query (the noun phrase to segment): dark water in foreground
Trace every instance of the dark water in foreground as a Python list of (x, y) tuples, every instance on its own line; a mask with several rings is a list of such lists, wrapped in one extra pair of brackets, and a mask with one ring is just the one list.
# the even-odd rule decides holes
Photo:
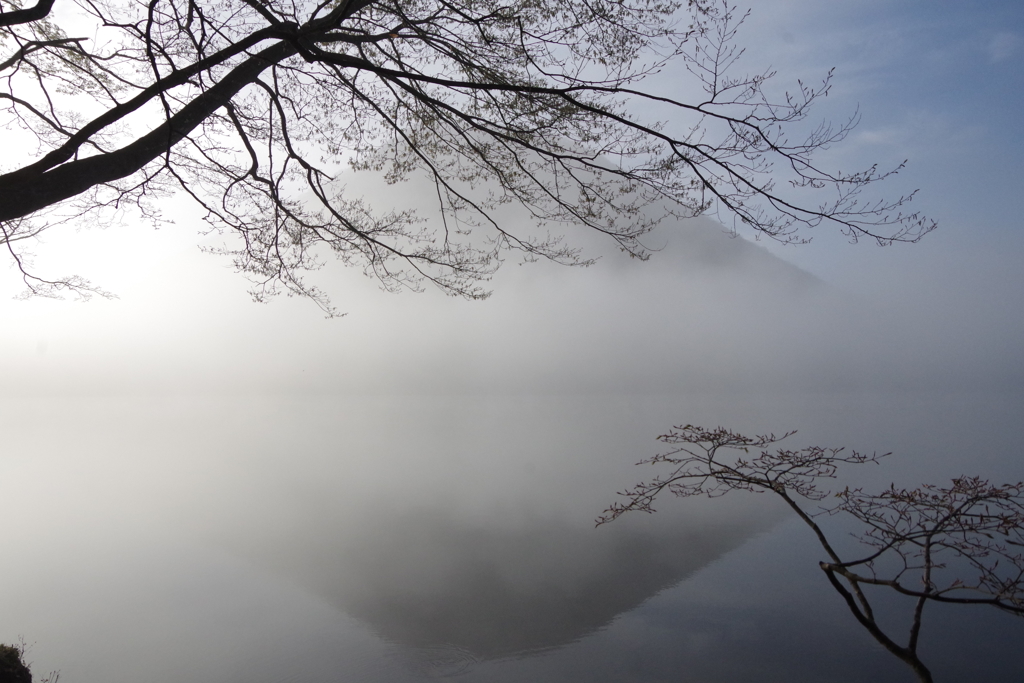
[[(897, 452), (884, 466), (850, 474), (843, 484), (914, 484), (969, 473), (1004, 480), (1023, 478), (1016, 432), (1024, 406), (1020, 395), (916, 394), (746, 395), (706, 396), (477, 396), (76, 398), (5, 401), (0, 419), (5, 445), (0, 467), (0, 512), (6, 522), (0, 568), (0, 641), (27, 640), (36, 675), (60, 668), (62, 683), (183, 681), (267, 683), (341, 681), (905, 681), (911, 677), (851, 619), (816, 567), (818, 556), (805, 533), (765, 497), (736, 495), (710, 501), (664, 501), (655, 516), (640, 515), (594, 530), (592, 521), (622, 488), (646, 475), (631, 464), (657, 451), (654, 437), (675, 422), (722, 424), (750, 432), (800, 429), (793, 445), (822, 444)], [(983, 609), (933, 609), (926, 623), (923, 653), (940, 680), (1017, 681), (1023, 660), (1024, 621)]]

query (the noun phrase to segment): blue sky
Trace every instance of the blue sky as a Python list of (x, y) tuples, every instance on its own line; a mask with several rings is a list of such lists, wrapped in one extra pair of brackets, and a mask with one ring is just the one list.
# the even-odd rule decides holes
[[(753, 63), (762, 60), (778, 67), (781, 75), (796, 72), (809, 80), (832, 65), (837, 70), (827, 107), (836, 118), (858, 106), (863, 120), (842, 151), (857, 161), (875, 160), (889, 164), (908, 158), (908, 168), (891, 185), (894, 191), (921, 190), (915, 207), (940, 220), (940, 231), (918, 246), (894, 248), (910, 264), (923, 255), (903, 255), (915, 250), (929, 256), (943, 249), (1018, 253), (1024, 243), (1016, 198), (1024, 188), (1024, 138), (1019, 129), (1024, 93), (1024, 5), (1012, 2), (788, 2), (755, 4), (748, 29), (755, 43), (748, 53)], [(866, 263), (860, 252), (877, 250), (832, 248), (839, 240), (828, 236), (815, 237), (829, 246), (780, 251), (787, 258), (815, 272), (828, 272), (821, 263)], [(896, 256), (868, 254), (884, 263)]]

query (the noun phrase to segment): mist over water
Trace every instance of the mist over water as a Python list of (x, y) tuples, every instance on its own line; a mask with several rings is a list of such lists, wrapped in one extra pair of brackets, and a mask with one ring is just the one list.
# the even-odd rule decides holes
[[(282, 640), (274, 645), (285, 659), (301, 646), (276, 610), (264, 612), (279, 594), (297, 593), (300, 599), (288, 609), (325, 610), (357, 618), (345, 627), (403, 648), (462, 652), (474, 661), (565, 645), (586, 636), (770, 525), (777, 513), (755, 516), (749, 502), (690, 520), (671, 515), (648, 529), (626, 524), (596, 532), (592, 523), (617, 484), (599, 463), (622, 473), (621, 437), (611, 425), (589, 435), (587, 417), (596, 411), (613, 420), (622, 403), (557, 401), (495, 400), (437, 398), (258, 400), (226, 399), (24, 401), (5, 405), (5, 432), (15, 434), (3, 476), (5, 514), (23, 511), (18, 528), (8, 535), (5, 579), (20, 590), (4, 594), (4, 612), (37, 640), (39, 654), (60, 648), (85, 679), (146, 677), (170, 680), (186, 672), (164, 658), (180, 646), (248, 658), (246, 633), (266, 627)], [(495, 444), (493, 427), (507, 420), (518, 426)], [(262, 583), (272, 587), (253, 604), (247, 593)], [(44, 422), (61, 419), (62, 432), (46, 432)], [(553, 422), (574, 427), (578, 434), (552, 431)], [(238, 610), (249, 613), (255, 624), (237, 624)], [(374, 671), (372, 680), (388, 680), (383, 671)]]
[[(888, 198), (923, 188), (911, 207), (938, 219), (942, 227), (918, 244), (878, 249), (819, 227), (810, 245), (791, 248), (731, 237), (710, 219), (664, 223), (646, 239), (654, 253), (646, 264), (624, 256), (599, 235), (556, 225), (597, 264), (581, 269), (509, 260), (490, 282), (495, 294), (483, 303), (448, 299), (437, 292), (386, 294), (360, 272), (331, 263), (310, 276), (347, 316), (327, 321), (309, 302), (283, 297), (266, 306), (250, 305), (245, 283), (226, 262), (195, 249), (201, 215), (177, 199), (165, 207), (176, 226), (53, 230), (32, 247), (41, 276), (81, 274), (121, 298), (88, 303), (6, 300), (22, 288), (14, 268), (0, 273), (0, 643), (25, 639), (36, 678), (59, 668), (61, 683), (425, 683), (907, 682), (905, 668), (859, 627), (821, 574), (814, 540), (775, 501), (756, 495), (661, 501), (656, 515), (632, 515), (596, 529), (593, 521), (621, 490), (654, 473), (632, 464), (659, 451), (655, 437), (676, 424), (722, 425), (748, 434), (800, 430), (787, 443), (894, 453), (879, 465), (842, 471), (835, 487), (942, 484), (963, 473), (1002, 482), (1024, 480), (1019, 433), (1024, 417), (1024, 248), (1019, 211), (1024, 17), (1021, 3), (817, 2), (782, 0), (752, 14), (741, 35), (746, 71), (778, 69), (780, 90), (817, 82), (836, 65), (834, 88), (806, 124), (845, 120), (859, 101), (860, 127), (818, 161), (843, 170), (911, 164), (882, 188)], [(928, 607), (921, 653), (940, 681), (1020, 682), (1024, 621), (986, 609)], [(383, 210), (430, 206), (430, 188), (413, 182), (389, 188), (365, 173), (341, 181)], [(878, 607), (886, 624), (905, 624), (905, 604), (892, 598)], [(680, 79), (668, 69), (643, 87), (672, 94)], [(519, 231), (530, 231), (522, 215), (503, 206), (496, 218)]]
[[(983, 284), (938, 306), (837, 288), (705, 220), (664, 226), (648, 238), (656, 250), (647, 264), (631, 260), (588, 235), (573, 237), (601, 260), (587, 269), (506, 264), (487, 302), (454, 301), (435, 294), (386, 296), (356, 272), (318, 274), (348, 317), (326, 321), (301, 300), (249, 307), (238, 281), (207, 257), (172, 249), (148, 270), (120, 273), (123, 300), (78, 306), (37, 301), (3, 304), (0, 505), (7, 527), (0, 577), (11, 590), (0, 591), (0, 642), (26, 636), (37, 673), (60, 668), (66, 681), (569, 681), (902, 681), (904, 672), (853, 621), (817, 571), (818, 554), (775, 502), (756, 495), (660, 503), (656, 516), (634, 515), (595, 530), (593, 521), (624, 487), (650, 475), (632, 464), (659, 451), (654, 438), (674, 424), (722, 425), (748, 433), (799, 431), (790, 442), (896, 453), (880, 466), (846, 472), (839, 485), (938, 484), (964, 472), (1008, 481), (1021, 478), (1016, 433), (1024, 407), (1020, 319), (979, 304), (993, 293)], [(987, 613), (936, 610), (924, 633), (926, 659), (953, 679), (1016, 680), (1012, 647), (1024, 634), (1016, 621)]]
[[(899, 453), (883, 466), (849, 474), (843, 481), (870, 485), (937, 480), (968, 470), (997, 477), (1017, 472), (1012, 420), (1024, 407), (1021, 396), (961, 399), (930, 395), (710, 393), (698, 395), (251, 396), (40, 398), (3, 401), (3, 514), (8, 521), (2, 577), (8, 587), (0, 599), (8, 641), (26, 633), (38, 669), (59, 668), (85, 681), (174, 680), (320, 681), (523, 680), (561, 681), (680, 680), (740, 681), (769, 672), (793, 680), (903, 680), (903, 673), (849, 618), (816, 569), (817, 551), (774, 501), (754, 494), (713, 500), (664, 501), (655, 516), (638, 515), (595, 530), (592, 520), (623, 487), (646, 475), (631, 463), (657, 450), (652, 437), (681, 414), (703, 423), (771, 425), (799, 415), (797, 442), (895, 448)], [(980, 672), (989, 680), (1012, 680), (1017, 668), (1004, 654), (1023, 635), (1018, 620), (979, 611), (937, 611), (925, 631), (927, 654), (943, 671)]]

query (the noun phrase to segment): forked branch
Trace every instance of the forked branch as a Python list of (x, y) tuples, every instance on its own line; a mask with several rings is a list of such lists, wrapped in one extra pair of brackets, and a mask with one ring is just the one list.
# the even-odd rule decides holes
[[(882, 455), (815, 447), (793, 450), (773, 447), (793, 433), (747, 437), (723, 428), (708, 430), (685, 424), (658, 438), (673, 448), (637, 464), (669, 466), (669, 471), (620, 493), (626, 501), (613, 503), (596, 522), (603, 525), (630, 511), (654, 512), (653, 501), (664, 491), (680, 497), (704, 496), (715, 497), (734, 491), (767, 492), (779, 496), (812, 531), (827, 557), (819, 566), (860, 624), (884, 647), (907, 664), (921, 681), (931, 682), (932, 675), (917, 654), (925, 606), (930, 602), (989, 606), (1024, 617), (1024, 483), (995, 485), (976, 477), (958, 477), (948, 487), (925, 485), (913, 490), (891, 487), (875, 495), (847, 487), (835, 494), (825, 487), (843, 465), (877, 463)], [(887, 588), (912, 598), (909, 632), (904, 643), (877, 621), (866, 588)], [(820, 523), (823, 515), (849, 515), (863, 526), (856, 536), (868, 551), (844, 560)], [(812, 510), (807, 504), (835, 501)]]

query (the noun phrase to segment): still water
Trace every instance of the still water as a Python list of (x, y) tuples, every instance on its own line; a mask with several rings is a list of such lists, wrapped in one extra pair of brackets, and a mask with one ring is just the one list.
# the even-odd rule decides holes
[[(1003, 481), (1023, 478), (1017, 433), (1024, 407), (1021, 394), (921, 393), (894, 394), (508, 395), (63, 397), (2, 401), (0, 487), (4, 551), (0, 557), (0, 642), (27, 641), (36, 676), (59, 668), (62, 683), (180, 682), (267, 683), (475, 681), (908, 681), (907, 672), (854, 622), (817, 568), (818, 555), (804, 531), (765, 496), (735, 494), (716, 500), (663, 500), (656, 515), (638, 515), (595, 529), (592, 521), (621, 489), (650, 474), (632, 464), (658, 451), (654, 437), (675, 423), (720, 424), (748, 432), (800, 430), (792, 442), (895, 452), (883, 465), (847, 475), (840, 485), (916, 484), (968, 473)], [(1024, 621), (981, 608), (934, 609), (927, 615), (922, 653), (940, 680), (1018, 681), (1024, 660)]]

